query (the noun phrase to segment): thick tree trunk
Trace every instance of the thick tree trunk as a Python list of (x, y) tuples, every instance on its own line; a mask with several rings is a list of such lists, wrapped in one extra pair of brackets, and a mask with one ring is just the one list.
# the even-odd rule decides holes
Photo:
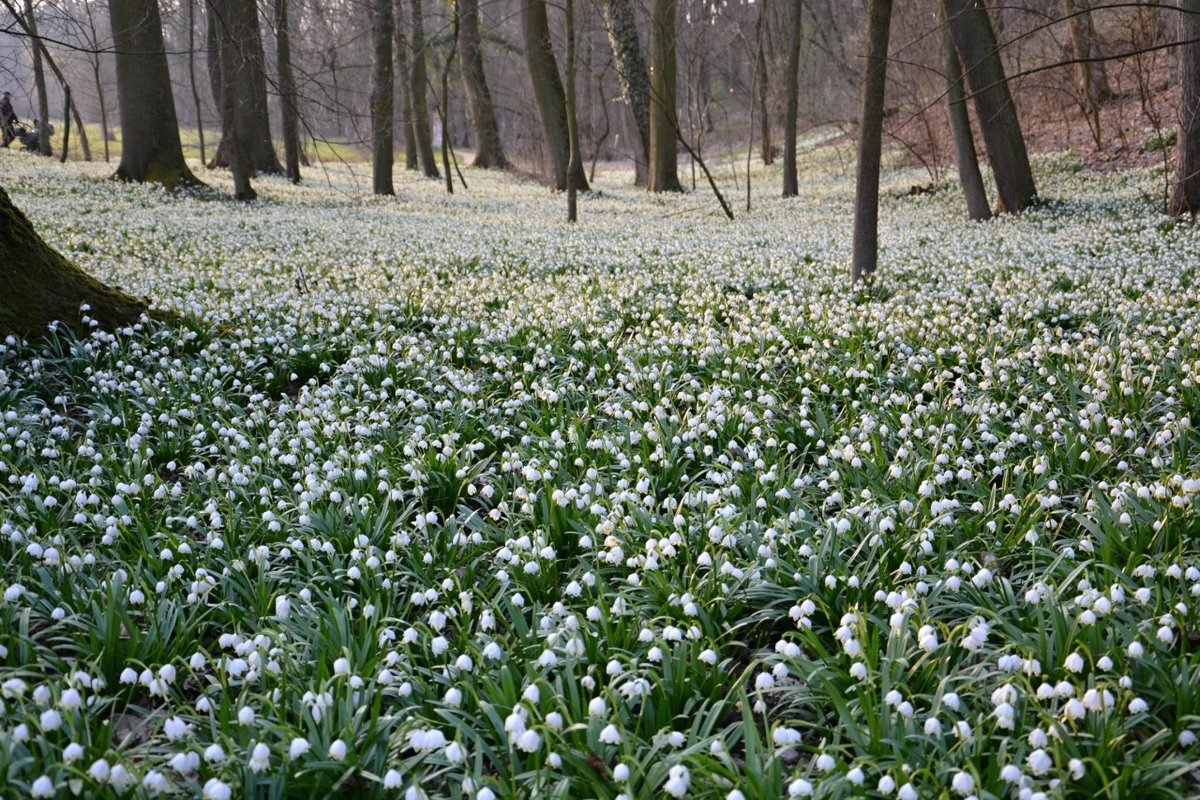
[(411, 99), (411, 77), (408, 40), (405, 33), (406, 27), (405, 0), (395, 0), (394, 8), (396, 77), (399, 93), (396, 125), (401, 130), (404, 142), (405, 166), (406, 170), (417, 170), (419, 165), (412, 121), (413, 117), (413, 109)]
[(1016, 109), (1007, 82), (987, 9), (982, 0), (944, 0), (945, 15), (970, 87), (999, 196), (998, 212), (1019, 212), (1036, 200), (1036, 189)]
[(373, 192), (380, 195), (394, 195), (393, 174), (394, 151), (393, 144), (394, 88), (393, 56), (394, 20), (392, 0), (374, 0), (371, 26), (374, 52), (371, 103), (373, 155)]
[(783, 197), (798, 196), (797, 157), (797, 126), (799, 91), (799, 69), (803, 31), (802, 26), (802, 0), (786, 0), (790, 3), (788, 24), (789, 30), (788, 54), (786, 80), (786, 114), (784, 122), (783, 183)]
[(459, 31), (458, 40), (461, 70), (470, 110), (470, 116), (475, 135), (475, 158), (473, 163), (475, 167), (504, 169), (510, 166), (503, 150), (491, 94), (487, 83), (480, 40), (479, 0), (455, 0), (459, 21)]
[(422, 0), (411, 0), (411, 46), (412, 50), (410, 95), (413, 112), (412, 117), (413, 133), (421, 166), (427, 178), (438, 178), (440, 175), (432, 145), (431, 127), (427, 96), (427, 51), (424, 33)]
[(1179, 40), (1186, 43), (1180, 46), (1180, 73), (1181, 91), (1180, 130), (1177, 141), (1176, 178), (1168, 212), (1177, 216), (1200, 214), (1200, 0), (1180, 0)]
[[(557, 63), (550, 38), (545, 0), (523, 0), (523, 22), (526, 58), (536, 103), (542, 123), (547, 155), (555, 189), (561, 191), (567, 190), (567, 176), (572, 154), (564, 89), (559, 76)], [(589, 190), (580, 158), (575, 177), (577, 191)]]
[(985, 220), (992, 217), (978, 161), (963, 85), (962, 66), (948, 29), (943, 27), (941, 38), (943, 50), (943, 66), (947, 81), (947, 109), (956, 152), (957, 170), (966, 201), (969, 217), (973, 220)]
[(682, 191), (677, 170), (677, 142), (676, 95), (677, 73), (676, 30), (677, 0), (652, 0), (651, 38), (650, 149), (648, 190), (652, 192)]
[(291, 61), (290, 23), (287, 0), (275, 0), (274, 11), (276, 30), (276, 57), (279, 85), (282, 131), (284, 143), (286, 174), (293, 184), (301, 181), (300, 164), (299, 101)]
[[(258, 173), (281, 174), (284, 170), (278, 159), (271, 137), (266, 86), (265, 57), (255, 0), (209, 0), (209, 20), (210, 58), (214, 41), (221, 47), (222, 42), (228, 44), (229, 53), (219, 53), (213, 79), (220, 87), (214, 87), (214, 99), (222, 110), (222, 139), (210, 167), (232, 166), (231, 140), (228, 129), (230, 122), (224, 115), (236, 111), (241, 117), (240, 122), (251, 170)], [(240, 74), (232, 83), (222, 75), (227, 56)], [(216, 93), (231, 85), (238, 87), (239, 96), (227, 99)], [(215, 69), (210, 61), (210, 74)], [(212, 13), (217, 7), (224, 11)]]
[(50, 122), (49, 117), (50, 111), (41, 50), (38, 44), (38, 37), (36, 21), (32, 0), (25, 0), (25, 27), (34, 41), (32, 48), (32, 61), (40, 124), (36, 129), (39, 134), (39, 153), (46, 156), (52, 155), (49, 127)]
[(760, 0), (756, 25), (756, 69), (758, 77), (758, 92), (760, 139), (760, 149), (763, 165), (773, 165), (775, 152), (771, 134), (769, 101), (770, 96), (764, 28), (768, 0)]
[(56, 321), (79, 331), (87, 332), (81, 322), (81, 305), (88, 305), (86, 315), (108, 330), (135, 323), (146, 310), (145, 304), (99, 282), (68, 261), (44, 242), (21, 211), (14, 206), (6, 192), (0, 188), (0, 251), (5, 255), (0, 261), (0, 284), (5, 288), (0, 294), (0, 337), (11, 335), (32, 339), (40, 338), (48, 333), (50, 324)]
[(887, 61), (892, 7), (892, 0), (870, 0), (868, 11), (868, 28), (866, 50), (866, 68), (862, 97), (862, 117), (859, 142), (851, 277), (853, 283), (872, 280), (878, 261), (878, 211)]
[(646, 184), (650, 153), (649, 132), (650, 84), (648, 71), (642, 52), (637, 26), (636, 13), (631, 0), (603, 0), (602, 7), (609, 39), (623, 96), (634, 122), (638, 136), (638, 147), (635, 151), (635, 182), (639, 187)]
[(252, 141), (257, 132), (258, 110), (248, 99), (253, 97), (255, 79), (252, 59), (246, 57), (247, 51), (242, 48), (248, 35), (231, 22), (239, 15), (244, 0), (209, 0), (211, 10), (218, 19), (216, 36), (220, 80), (220, 106), (224, 132), (222, 144), (234, 182), (234, 197), (239, 200), (253, 200), (257, 194), (250, 184), (253, 171)]
[(1097, 41), (1091, 11), (1091, 0), (1063, 0), (1064, 12), (1068, 19), (1068, 28), (1073, 58), (1079, 62), (1075, 66), (1078, 85), (1086, 102), (1094, 109), (1113, 97), (1105, 67), (1103, 61), (1087, 62), (1093, 55), (1093, 45)]
[(123, 136), (121, 160), (116, 175), (118, 179), (137, 182), (155, 182), (171, 188), (203, 185), (192, 173), (184, 160), (166, 56), (157, 0), (109, 0), (109, 12), (115, 58), (119, 109)]

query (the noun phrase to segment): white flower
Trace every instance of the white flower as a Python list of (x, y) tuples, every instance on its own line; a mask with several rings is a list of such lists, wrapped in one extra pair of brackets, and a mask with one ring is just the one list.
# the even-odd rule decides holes
[(259, 742), (253, 748), (248, 764), (251, 771), (259, 774), (269, 768), (270, 760), (270, 749), (265, 743)]
[(296, 737), (291, 740), (288, 753), (290, 759), (298, 759), (310, 750), (310, 745), (306, 738)]
[(347, 745), (343, 740), (337, 739), (332, 742), (329, 747), (329, 756), (333, 761), (340, 762), (346, 758), (347, 752)]
[(970, 773), (963, 771), (959, 771), (954, 774), (951, 785), (955, 792), (965, 797), (969, 795), (974, 791), (975, 785), (975, 779)]
[(621, 736), (619, 731), (616, 726), (610, 723), (603, 728), (600, 734), (599, 738), (602, 743), (611, 744), (619, 744), (621, 740)]
[(618, 763), (613, 770), (613, 779), (619, 782), (624, 782), (628, 780), (630, 776), (630, 769), (625, 763)]
[(788, 784), (788, 797), (807, 797), (813, 795), (813, 786), (809, 781), (802, 779), (797, 779)]
[(232, 796), (232, 790), (230, 786), (215, 778), (211, 778), (205, 783), (203, 789), (203, 797), (207, 800), (229, 800)]
[(518, 736), (516, 743), (517, 747), (522, 751), (531, 753), (537, 751), (541, 746), (541, 737), (535, 730), (526, 730)]
[[(36, 778), (32, 784), (30, 789), (32, 798), (49, 798), (55, 796), (55, 788), (51, 779), (45, 775)], [(6, 600), (9, 600), (6, 592)]]
[(454, 763), (465, 761), (466, 757), (466, 752), (462, 745), (457, 741), (453, 741), (446, 745), (444, 752), (445, 757), (449, 762)]
[(403, 776), (396, 769), (389, 769), (383, 779), (383, 786), (387, 789), (396, 789), (401, 787), (403, 783)]
[(690, 782), (690, 775), (688, 769), (681, 765), (675, 765), (670, 768), (667, 779), (662, 786), (663, 791), (672, 796), (678, 798), (684, 797), (687, 793)]
[(1077, 652), (1073, 652), (1067, 656), (1064, 662), (1064, 667), (1069, 671), (1075, 673), (1081, 672), (1084, 667), (1084, 661), (1081, 655)]
[(901, 786), (897, 794), (898, 800), (917, 800), (919, 795), (914, 786), (910, 783), (906, 783)]
[(1053, 762), (1050, 756), (1043, 749), (1039, 748), (1031, 752), (1027, 757), (1027, 762), (1033, 775), (1043, 775), (1053, 766)]

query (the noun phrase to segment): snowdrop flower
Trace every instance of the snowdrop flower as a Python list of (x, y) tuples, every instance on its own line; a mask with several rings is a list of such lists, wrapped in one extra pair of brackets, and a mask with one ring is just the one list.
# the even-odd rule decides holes
[(600, 734), (599, 738), (602, 743), (615, 745), (620, 743), (621, 739), (621, 735), (616, 726), (610, 723), (603, 728)]
[(954, 774), (951, 784), (953, 790), (960, 795), (965, 797), (971, 795), (975, 788), (975, 779), (970, 773), (963, 771), (959, 771)]
[(1026, 759), (1031, 771), (1035, 775), (1043, 775), (1053, 766), (1053, 762), (1050, 756), (1043, 749), (1039, 748), (1031, 752)]
[(536, 732), (532, 730), (526, 730), (518, 736), (516, 743), (517, 747), (522, 751), (531, 753), (536, 751), (541, 747), (542, 741), (541, 736)]
[(232, 796), (232, 790), (230, 786), (215, 778), (211, 778), (205, 783), (203, 789), (203, 798), (206, 800), (229, 800)]
[(403, 776), (396, 769), (389, 769), (384, 776), (383, 783), (384, 788), (389, 789), (397, 789), (401, 787), (403, 783)]
[(690, 781), (690, 775), (688, 769), (681, 765), (675, 765), (670, 768), (667, 779), (662, 786), (663, 791), (672, 796), (678, 798), (682, 798), (687, 794)]
[(902, 785), (897, 793), (898, 800), (917, 800), (919, 796), (914, 786), (910, 783), (907, 782)]
[[(56, 791), (52, 781), (47, 775), (42, 775), (33, 781), (30, 791), (33, 798), (50, 798), (54, 796)], [(5, 601), (10, 601), (6, 593)]]
[(270, 752), (269, 747), (265, 744), (259, 741), (253, 748), (248, 764), (250, 770), (255, 773), (261, 773), (268, 769), (270, 764)]
[(288, 755), (289, 759), (298, 759), (310, 750), (310, 745), (306, 738), (298, 737), (292, 739), (289, 745)]
[(330, 759), (336, 762), (341, 762), (345, 760), (347, 753), (347, 745), (342, 739), (336, 739), (329, 745), (329, 755)]

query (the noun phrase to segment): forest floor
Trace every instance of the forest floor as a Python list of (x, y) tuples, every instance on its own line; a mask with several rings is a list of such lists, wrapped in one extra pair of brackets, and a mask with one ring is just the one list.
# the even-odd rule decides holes
[(881, 213), (881, 273), (870, 291), (847, 287), (853, 179), (831, 147), (803, 153), (800, 198), (778, 199), (779, 173), (756, 168), (753, 210), (727, 222), (708, 193), (647, 197), (622, 173), (603, 171), (569, 227), (563, 198), (534, 185), (469, 170), (466, 192), (400, 173), (397, 199), (372, 198), (364, 169), (310, 172), (302, 187), (262, 178), (253, 205), (112, 183), (101, 165), (61, 164), (0, 151), (4, 187), (50, 242), (93, 273), (189, 321), (0, 350), (0, 796), (178, 792), (189, 796), (638, 797), (943, 796), (1113, 797), (1189, 795), (1198, 785), (1200, 716), (1200, 434), (1200, 231), (1157, 213), (1160, 171), (1091, 173), (1070, 156), (1037, 158), (1041, 205), (1019, 217), (969, 224), (956, 191), (906, 195), (918, 172), (888, 171)]

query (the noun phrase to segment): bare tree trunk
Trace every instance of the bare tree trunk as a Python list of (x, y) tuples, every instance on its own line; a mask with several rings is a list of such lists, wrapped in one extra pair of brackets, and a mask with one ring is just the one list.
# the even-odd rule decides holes
[(41, 51), (32, 0), (25, 0), (25, 27), (33, 40), (31, 48), (34, 78), (36, 90), (40, 124), (35, 128), (39, 135), (39, 153), (46, 156), (52, 155), (49, 127), (50, 123), (49, 114), (49, 104)]
[(70, 134), (70, 120), (71, 94), (69, 86), (64, 86), (64, 126), (61, 155), (59, 160), (62, 164), (67, 160)]
[(36, 232), (24, 214), (13, 205), (7, 193), (0, 189), (0, 251), (6, 255), (0, 262), (0, 285), (5, 288), (0, 294), (0, 336), (12, 335), (33, 339), (47, 335), (51, 322), (59, 322), (78, 331), (88, 331), (81, 323), (81, 305), (89, 306), (86, 314), (108, 330), (136, 323), (146, 308), (143, 303), (92, 278), (47, 245)]
[[(203, 123), (203, 114), (199, 91), (196, 78), (195, 65), (195, 14), (196, 0), (187, 0), (188, 10), (188, 67), (190, 87), (194, 106), (199, 140), (200, 158), (202, 163), (207, 163), (206, 147)], [(104, 112), (102, 94), (101, 97), (101, 112), (103, 117)], [(100, 84), (98, 69), (96, 78), (98, 89)], [(108, 156), (106, 140), (106, 161)]]
[(97, 51), (90, 54), (90, 59), (97, 95), (101, 120), (105, 162), (110, 162), (110, 148), (109, 143), (111, 136), (108, 124), (106, 99), (101, 77), (101, 68), (99, 48), (96, 46), (99, 40), (91, 3), (84, 3), (85, 11), (87, 18), (90, 37), (89, 44)]
[(760, 137), (761, 156), (764, 165), (772, 165), (774, 161), (774, 145), (772, 141), (770, 126), (769, 89), (767, 62), (765, 50), (764, 24), (767, 10), (768, 0), (759, 0), (759, 5), (756, 24), (756, 59), (758, 80)]
[(373, 0), (372, 33), (374, 55), (371, 100), (372, 135), (373, 149), (373, 192), (379, 195), (394, 195), (393, 174), (394, 149), (393, 144), (394, 90), (393, 56), (394, 18), (392, 0)]
[(868, 11), (868, 26), (866, 50), (866, 68), (862, 98), (862, 116), (858, 155), (858, 171), (856, 185), (854, 229), (851, 274), (852, 284), (862, 280), (868, 283), (872, 281), (878, 262), (878, 212), (887, 62), (892, 6), (892, 0), (870, 0)]
[(412, 125), (418, 154), (425, 177), (436, 178), (440, 177), (433, 149), (427, 97), (427, 51), (424, 33), (422, 0), (410, 0), (411, 15), (412, 49), (410, 96), (413, 110)]
[(565, 96), (570, 150), (570, 160), (567, 171), (567, 191), (568, 223), (577, 222), (577, 178), (581, 171), (581, 151), (578, 140), (577, 98), (576, 91), (576, 52), (574, 6), (574, 0), (565, 0), (566, 50), (565, 56), (566, 78)]
[(282, 128), (285, 156), (285, 168), (287, 176), (292, 183), (299, 183), (301, 179), (300, 164), (299, 100), (292, 68), (289, 12), (287, 0), (275, 0), (276, 52), (277, 69), (279, 77), (279, 86)]
[(475, 152), (474, 166), (485, 169), (489, 168), (506, 169), (510, 165), (504, 153), (491, 94), (487, 82), (480, 39), (480, 29), (479, 0), (455, 0), (459, 23), (458, 43), (462, 75), (468, 101), (472, 125), (475, 133)]
[(650, 147), (649, 117), (650, 99), (649, 73), (642, 55), (635, 10), (630, 0), (604, 0), (602, 6), (608, 34), (624, 99), (629, 109), (637, 130), (639, 148), (635, 150), (635, 185), (642, 186), (646, 185)]
[[(567, 190), (567, 176), (573, 153), (570, 140), (564, 89), (560, 79), (554, 51), (550, 39), (545, 0), (522, 0), (526, 59), (535, 99), (541, 120), (553, 183), (557, 191)], [(578, 192), (589, 190), (580, 159), (575, 179)]]
[(405, 0), (395, 0), (394, 9), (395, 38), (394, 47), (396, 62), (396, 79), (399, 89), (398, 125), (403, 135), (405, 158), (405, 169), (410, 170), (417, 170), (419, 165), (413, 125), (413, 108), (411, 100), (411, 77), (408, 40), (406, 34)]
[(1176, 178), (1169, 208), (1170, 213), (1177, 216), (1200, 214), (1200, 0), (1180, 0), (1180, 41), (1184, 42), (1180, 48), (1180, 74), (1181, 90), (1180, 131), (1177, 142)]
[(650, 147), (648, 191), (656, 193), (682, 190), (677, 171), (677, 138), (679, 129), (676, 119), (677, 60), (676, 39), (677, 0), (652, 0), (651, 35)]
[(184, 160), (167, 63), (157, 0), (109, 0), (109, 13), (115, 59), (119, 109), (123, 136), (121, 160), (116, 173), (118, 179), (137, 182), (158, 182), (169, 188), (203, 185), (192, 173)]
[[(239, 115), (243, 139), (252, 172), (280, 174), (284, 171), (275, 151), (271, 136), (266, 88), (265, 57), (259, 25), (257, 5), (254, 0), (209, 0), (210, 57), (213, 39), (226, 43), (227, 53), (219, 54), (214, 83), (219, 83), (222, 92), (232, 85), (242, 94), (232, 98), (218, 96), (216, 86), (213, 93), (219, 108)], [(231, 142), (227, 128), (230, 121), (223, 118), (223, 136), (210, 167), (232, 166)], [(231, 82), (221, 71), (226, 67), (226, 54), (239, 73)]]
[(220, 96), (224, 133), (222, 145), (225, 150), (234, 183), (235, 199), (249, 201), (257, 196), (251, 185), (251, 176), (254, 170), (251, 152), (251, 139), (257, 122), (255, 105), (247, 99), (253, 97), (253, 67), (243, 48), (245, 32), (239, 30), (235, 21), (245, 0), (208, 0), (211, 14), (218, 17), (216, 35), (220, 81)]
[(982, 0), (944, 0), (945, 15), (972, 93), (999, 196), (998, 211), (1018, 213), (1036, 200), (1036, 189), (1016, 109), (1007, 82), (987, 9)]
[(1104, 63), (1100, 61), (1088, 62), (1093, 56), (1093, 46), (1096, 41), (1096, 36), (1091, 9), (1091, 0), (1063, 0), (1064, 13), (1068, 18), (1068, 26), (1073, 58), (1080, 62), (1075, 65), (1078, 84), (1087, 102), (1094, 107), (1098, 107), (1113, 97)]
[(943, 66), (947, 80), (947, 109), (956, 151), (957, 170), (966, 201), (969, 217), (973, 220), (985, 220), (992, 217), (978, 161), (963, 85), (962, 66), (948, 28), (943, 28), (941, 36), (943, 51)]
[(798, 195), (797, 156), (797, 126), (799, 91), (799, 69), (803, 31), (802, 26), (802, 0), (786, 0), (790, 3), (789, 14), (789, 35), (786, 83), (786, 115), (784, 124), (783, 181), (783, 197), (793, 197)]

